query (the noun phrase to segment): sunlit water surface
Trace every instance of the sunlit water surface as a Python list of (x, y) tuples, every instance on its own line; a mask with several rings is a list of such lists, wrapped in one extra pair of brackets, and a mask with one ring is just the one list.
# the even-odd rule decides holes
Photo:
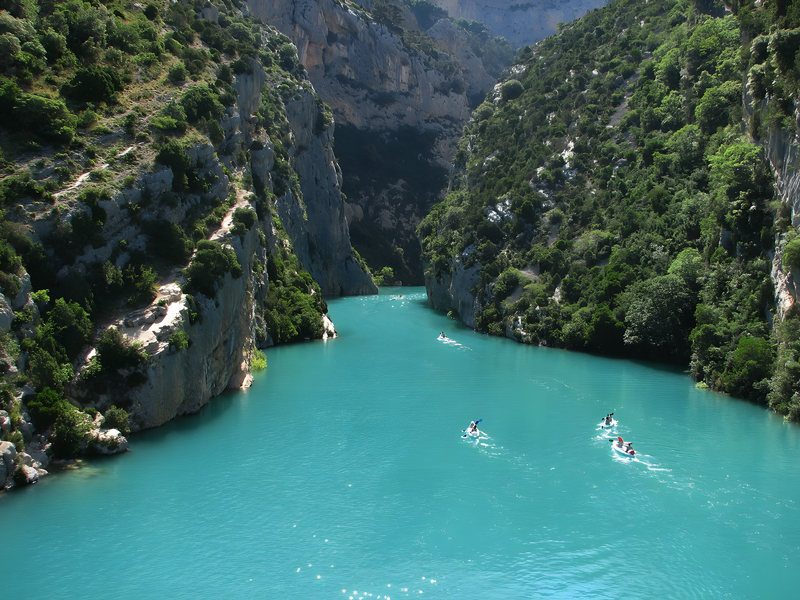
[[(797, 599), (800, 586), (800, 431), (758, 406), (694, 388), (692, 380), (677, 370), (524, 345), (476, 334), (427, 307), (423, 288), (398, 288), (373, 296), (329, 301), (330, 312), (341, 338), (268, 350), (268, 367), (249, 390), (216, 398), (200, 414), (133, 437), (129, 454), (92, 461), (80, 471), (49, 476), (37, 485), (0, 497), (4, 569), (2, 597), (16, 600), (58, 598), (172, 599), (181, 598), (394, 599), (413, 597), (479, 599), (584, 598), (746, 598)], [(639, 454), (633, 460), (614, 453), (608, 438), (615, 434), (632, 441)], [(486, 436), (478, 440), (462, 439), (462, 429), (479, 417)], [(611, 410), (620, 421), (614, 433), (600, 430), (596, 424)], [(436, 339), (444, 329), (450, 340)]]

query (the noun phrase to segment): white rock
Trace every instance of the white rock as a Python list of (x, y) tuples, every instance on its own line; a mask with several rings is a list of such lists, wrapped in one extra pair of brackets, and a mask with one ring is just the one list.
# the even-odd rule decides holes
[(38, 482), (39, 478), (39, 472), (36, 468), (23, 464), (20, 468), (24, 476), (26, 484), (34, 484)]
[(116, 454), (124, 452), (128, 450), (128, 440), (123, 436), (119, 430), (113, 429), (101, 429), (92, 443), (92, 446), (96, 452), (107, 455), (112, 454)]
[(33, 290), (29, 274), (26, 272), (20, 279), (22, 286), (20, 291), (11, 303), (13, 309), (18, 310), (27, 304), (29, 300), (29, 295)]
[(6, 296), (0, 293), (0, 330), (10, 331), (14, 316), (14, 312)]
[(12, 442), (2, 441), (0, 444), (0, 489), (4, 488), (7, 481), (13, 474), (14, 470), (14, 462), (17, 454), (15, 446)]

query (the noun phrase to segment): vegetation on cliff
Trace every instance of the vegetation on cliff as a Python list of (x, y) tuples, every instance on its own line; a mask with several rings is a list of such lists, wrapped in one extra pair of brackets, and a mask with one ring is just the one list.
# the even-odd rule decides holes
[[(201, 294), (213, 300), (226, 273), (239, 279), (244, 271), (229, 243), (209, 236), (242, 236), (258, 225), (263, 246), (275, 236), (270, 215), (278, 198), (289, 190), (302, 203), (296, 177), (284, 149), (292, 144), (283, 101), (308, 84), (287, 37), (249, 17), (238, 1), (177, 3), (158, 1), (142, 5), (116, 1), (100, 4), (71, 0), (46, 3), (18, 0), (6, 3), (0, 15), (0, 110), (6, 117), (0, 125), (0, 313), (5, 324), (1, 335), (3, 381), (0, 408), (11, 414), (11, 428), (3, 437), (24, 448), (21, 432), (26, 419), (32, 420), (37, 434), (50, 432), (58, 455), (69, 456), (85, 449), (86, 408), (105, 411), (107, 422), (126, 430), (125, 391), (143, 383), (148, 356), (143, 346), (126, 338), (115, 325), (126, 312), (151, 305), (157, 298), (157, 287), (181, 275), (190, 323), (203, 318), (195, 298)], [(305, 337), (321, 336), (324, 303), (314, 283), (285, 246), (272, 259), (288, 262), (305, 287), (267, 310), (303, 314)], [(236, 116), (239, 78), (258, 80), (255, 70), (263, 71), (267, 81), (258, 118), (239, 126)], [(275, 146), (274, 177), (254, 183), (249, 152), (266, 146)], [(260, 343), (292, 341), (278, 326), (268, 324)], [(177, 329), (168, 339), (174, 351), (185, 351), (191, 343), (185, 331)], [(307, 309), (307, 299), (315, 294), (316, 324)], [(265, 258), (253, 268), (253, 278), (267, 270)], [(36, 391), (20, 404), (26, 383)], [(162, 297), (160, 309), (173, 301)]]
[[(460, 170), (459, 183), (419, 226), (429, 288), (451, 273), (456, 263), (480, 266), (480, 281), (475, 287), (477, 329), (495, 335), (507, 335), (524, 342), (688, 365), (696, 381), (720, 391), (770, 404), (793, 418), (800, 416), (797, 369), (776, 367), (776, 335), (771, 325), (774, 308), (770, 269), (776, 235), (790, 228), (782, 205), (773, 201), (773, 177), (760, 149), (742, 131), (742, 72), (751, 49), (741, 44), (740, 21), (711, 2), (618, 0), (561, 29), (559, 34), (524, 50), (503, 84), (477, 110), (460, 143), (455, 165)], [(797, 46), (777, 51), (787, 34), (778, 30), (768, 43), (753, 42), (770, 82), (773, 72), (786, 69), (787, 77), (773, 83), (776, 117), (767, 126), (780, 125), (790, 113), (786, 100), (792, 76), (780, 56), (796, 56)], [(797, 312), (792, 310), (779, 328), (781, 364), (797, 360)], [(748, 12), (742, 28), (752, 32), (751, 15), (787, 13), (769, 3), (769, 10)], [(779, 28), (793, 23), (777, 20)]]

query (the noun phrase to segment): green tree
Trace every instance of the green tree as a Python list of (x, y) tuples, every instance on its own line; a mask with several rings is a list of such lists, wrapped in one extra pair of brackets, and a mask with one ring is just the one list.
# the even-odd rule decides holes
[(782, 263), (785, 269), (796, 269), (800, 268), (800, 237), (796, 237), (785, 245), (782, 259)]
[(683, 280), (690, 289), (698, 290), (698, 280), (703, 274), (705, 266), (701, 254), (695, 248), (687, 248), (682, 250), (669, 267), (668, 274), (676, 276)]
[(500, 90), (502, 99), (507, 101), (519, 98), (523, 92), (523, 86), (518, 80), (512, 79), (502, 84)]
[(54, 430), (53, 450), (55, 455), (59, 458), (73, 458), (79, 455), (88, 439), (88, 434), (91, 428), (88, 415), (71, 408), (72, 409), (63, 411), (58, 417), (55, 423)]
[(94, 103), (115, 101), (116, 94), (124, 89), (124, 85), (121, 76), (116, 70), (109, 66), (91, 65), (91, 66), (79, 68), (73, 77), (62, 86), (61, 91), (63, 95), (79, 102), (90, 102)]
[(15, 129), (30, 132), (40, 136), (45, 139), (53, 142), (65, 144), (70, 142), (75, 133), (75, 127), (76, 119), (69, 111), (62, 101), (42, 97), (30, 94), (21, 94), (17, 99), (10, 122)]
[(165, 165), (171, 168), (174, 174), (173, 183), (173, 190), (180, 191), (187, 187), (188, 183), (187, 173), (192, 169), (192, 162), (183, 144), (178, 140), (171, 138), (160, 148), (155, 160), (159, 163)]
[(747, 336), (742, 336), (733, 355), (730, 365), (723, 375), (723, 383), (724, 391), (737, 396), (748, 398), (761, 402), (765, 401), (768, 390), (768, 380), (774, 370), (774, 346), (766, 339)]
[(90, 340), (92, 333), (92, 322), (88, 313), (78, 304), (74, 302), (69, 302), (59, 297), (48, 315), (48, 326), (53, 336), (63, 347), (70, 360), (74, 360), (78, 355), (80, 351)]
[(197, 250), (191, 264), (185, 271), (188, 287), (191, 291), (200, 293), (209, 298), (215, 298), (218, 282), (226, 273), (230, 273), (235, 279), (242, 275), (242, 268), (238, 261), (234, 252), (231, 248), (214, 241), (202, 241), (197, 245)]
[(219, 100), (219, 94), (207, 84), (201, 83), (190, 88), (185, 92), (180, 101), (181, 106), (184, 108), (189, 122), (194, 123), (202, 119), (215, 119), (222, 115), (224, 111), (224, 107)]
[(130, 434), (130, 421), (128, 412), (121, 408), (112, 405), (106, 412), (104, 416), (103, 425), (106, 429), (118, 429), (122, 435), (126, 436)]
[(106, 330), (102, 335), (96, 346), (97, 354), (98, 358), (103, 370), (110, 374), (115, 370), (125, 368), (132, 368), (137, 366), (143, 361), (145, 357), (141, 349), (141, 344), (132, 343), (117, 329), (112, 327)]
[(44, 387), (36, 395), (34, 399), (27, 402), (27, 406), (38, 430), (43, 431), (50, 428), (63, 413), (71, 411), (73, 407), (64, 398), (62, 394), (48, 387)]
[(673, 275), (668, 275), (651, 279), (639, 284), (630, 292), (631, 301), (625, 317), (626, 330), (624, 336), (624, 344), (636, 347), (651, 357), (660, 360), (679, 361), (688, 359), (688, 345), (686, 339), (693, 325), (694, 304), (692, 295), (683, 280)]

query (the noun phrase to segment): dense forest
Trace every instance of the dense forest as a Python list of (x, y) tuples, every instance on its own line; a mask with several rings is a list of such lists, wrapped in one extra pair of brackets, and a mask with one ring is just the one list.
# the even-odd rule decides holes
[[(63, 459), (87, 451), (88, 434), (99, 425), (129, 431), (124, 392), (147, 379), (145, 348), (107, 325), (121, 315), (157, 302), (163, 313), (172, 300), (157, 293), (159, 285), (179, 280), (188, 306), (188, 322), (168, 339), (171, 352), (182, 352), (192, 344), (190, 324), (203, 320), (203, 296), (213, 304), (224, 277), (241, 278), (244, 274), (231, 245), (259, 222), (273, 223), (268, 234), (279, 240), (271, 245), (258, 231), (269, 257), (254, 267), (256, 277), (268, 270), (271, 286), (263, 303), (255, 307), (257, 346), (320, 337), (327, 308), (318, 286), (298, 262), (274, 205), (289, 190), (300, 198), (299, 183), (286, 150), (292, 143), (285, 103), (310, 87), (290, 39), (241, 12), (239, 1), (135, 4), (118, 0), (107, 2), (8, 0), (0, 13), (0, 200), (0, 284), (3, 326), (0, 330), (0, 411), (4, 411), (2, 437), (22, 451), (34, 432), (52, 431), (52, 452)], [(263, 141), (249, 143), (235, 128), (236, 80), (263, 67), (267, 80), (248, 126), (253, 137), (268, 140), (274, 155), (270, 187), (251, 176), (251, 153), (264, 149)], [(332, 127), (330, 111), (316, 98), (320, 116), (316, 134)], [(153, 186), (162, 180), (172, 184), (164, 193), (152, 193)], [(264, 354), (256, 349), (252, 368), (265, 366)], [(130, 198), (119, 211), (110, 199)], [(129, 228), (109, 233), (112, 220)], [(169, 166), (169, 179), (158, 178)]]
[(524, 50), (496, 90), (478, 107), (460, 142), (451, 191), (419, 226), (429, 292), (459, 269), (479, 268), (479, 279), (473, 289), (477, 330), (530, 343), (618, 356), (651, 359), (686, 366), (698, 385), (763, 403), (795, 420), (800, 418), (800, 313), (795, 307), (778, 316), (770, 275), (776, 250), (781, 250), (784, 270), (800, 267), (800, 241), (792, 224), (792, 207), (776, 196), (773, 173), (759, 142), (775, 131), (797, 132), (794, 104), (800, 82), (797, 53), (800, 48), (800, 3), (766, 0), (756, 4), (734, 4), (732, 13), (715, 2), (617, 0), (573, 23), (560, 25), (558, 34)]

